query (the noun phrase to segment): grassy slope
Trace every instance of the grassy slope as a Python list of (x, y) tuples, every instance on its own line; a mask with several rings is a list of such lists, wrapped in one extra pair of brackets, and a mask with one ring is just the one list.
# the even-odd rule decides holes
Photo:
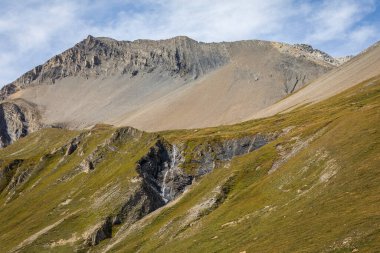
[[(3, 229), (8, 232), (0, 234), (0, 243), (2, 250), (6, 251), (12, 249), (33, 234), (65, 217), (65, 220), (59, 226), (51, 230), (43, 236), (38, 238), (30, 247), (25, 247), (26, 252), (41, 252), (41, 250), (50, 251), (43, 246), (59, 238), (71, 238), (76, 231), (78, 237), (88, 229), (90, 225), (94, 225), (109, 214), (113, 212), (115, 207), (124, 200), (123, 196), (128, 195), (131, 185), (130, 181), (131, 177), (136, 176), (135, 163), (146, 152), (152, 143), (154, 136), (145, 134), (138, 140), (126, 140), (117, 146), (117, 152), (108, 152), (104, 162), (100, 163), (92, 173), (81, 173), (66, 181), (60, 182), (60, 179), (72, 174), (76, 166), (100, 144), (110, 137), (114, 129), (107, 127), (90, 130), (91, 135), (87, 135), (82, 144), (84, 154), (81, 156), (76, 153), (65, 158), (58, 167), (59, 162), (64, 156), (64, 151), (48, 157), (41, 170), (29, 180), (26, 184), (21, 186), (11, 201), (7, 205), (3, 205), (7, 197), (5, 190), (0, 196), (0, 223)], [(80, 133), (55, 129), (46, 129), (27, 137), (1, 151), (0, 156), (5, 159), (14, 158), (13, 153), (18, 150), (23, 151), (16, 154), (17, 158), (27, 159), (27, 167), (36, 166), (41, 156), (68, 142)], [(104, 197), (105, 194), (110, 194), (103, 203), (98, 204), (94, 203), (96, 198)], [(71, 202), (66, 205), (62, 204), (69, 198)]]
[[(378, 78), (357, 86), (350, 90), (325, 102), (286, 114), (233, 126), (206, 129), (197, 131), (167, 132), (166, 136), (174, 140), (215, 135), (226, 136), (238, 134), (242, 132), (269, 131), (292, 126), (296, 127), (289, 134), (266, 146), (248, 155), (235, 159), (229, 169), (219, 168), (206, 177), (175, 205), (150, 218), (120, 243), (115, 246), (112, 250), (123, 252), (203, 252), (314, 252), (350, 252), (356, 248), (363, 252), (380, 252), (380, 161), (379, 157), (380, 145), (380, 83)], [(176, 230), (186, 219), (188, 209), (201, 201), (222, 179), (233, 174), (235, 175), (227, 200), (211, 213), (201, 218), (183, 231)], [(279, 156), (275, 145), (294, 146), (296, 135), (306, 139), (316, 133), (317, 137), (308, 146), (286, 162), (275, 173), (267, 173)]]
[[(260, 132), (275, 132), (291, 126), (292, 130), (275, 141), (254, 152), (234, 159), (229, 166), (218, 168), (198, 182), (178, 201), (148, 216), (118, 242), (119, 235), (96, 246), (94, 251), (103, 251), (110, 243), (115, 243), (110, 251), (129, 252), (237, 252), (245, 250), (249, 252), (318, 252), (325, 251), (350, 252), (356, 247), (362, 252), (375, 252), (380, 250), (380, 169), (379, 148), (380, 134), (380, 77), (357, 86), (340, 95), (313, 106), (299, 109), (290, 113), (231, 126), (194, 130), (164, 132), (159, 133), (171, 142), (187, 143), (188, 151), (200, 143), (222, 138), (232, 138)], [(4, 205), (8, 195), (4, 192), (0, 194), (0, 222), (3, 233), (0, 234), (0, 246), (4, 252), (11, 250), (33, 234), (56, 222), (63, 221), (21, 249), (26, 252), (40, 252), (44, 251), (71, 252), (77, 243), (69, 240), (78, 237), (99, 221), (119, 207), (133, 188), (130, 178), (135, 176), (135, 162), (145, 153), (157, 137), (153, 134), (143, 134), (139, 140), (127, 139), (117, 145), (117, 152), (107, 152), (105, 161), (101, 162), (91, 174), (82, 173), (65, 182), (56, 181), (68, 174), (100, 144), (110, 137), (115, 130), (109, 127), (99, 127), (90, 131), (81, 145), (84, 154), (80, 156), (77, 152), (58, 163), (65, 156), (63, 151), (47, 157), (30, 179), (16, 191), (9, 203)], [(56, 129), (46, 129), (29, 136), (0, 151), (0, 158), (3, 164), (15, 159), (24, 159), (22, 170), (38, 165), (41, 157), (62, 146), (81, 133)], [(222, 184), (227, 194), (226, 199), (188, 224), (189, 212), (194, 206), (211, 198), (214, 190)], [(281, 159), (281, 149), (284, 154), (308, 141), (308, 145), (282, 164), (275, 172), (268, 174), (273, 164)], [(49, 247), (60, 239), (68, 240), (57, 246)], [(66, 205), (61, 205), (68, 199), (72, 201)]]

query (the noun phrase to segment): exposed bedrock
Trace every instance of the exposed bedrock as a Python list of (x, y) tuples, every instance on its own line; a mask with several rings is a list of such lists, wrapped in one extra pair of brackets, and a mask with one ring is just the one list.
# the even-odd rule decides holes
[(31, 104), (18, 100), (20, 101), (4, 102), (0, 104), (0, 148), (4, 147), (9, 145), (18, 139), (25, 136), (30, 133), (35, 131), (41, 128), (42, 126), (39, 119), (40, 119), (38, 111)]
[(94, 76), (110, 76), (119, 74), (126, 75), (133, 77), (142, 73), (150, 73), (155, 70), (167, 71), (173, 75), (177, 74), (182, 77), (190, 78), (194, 79), (228, 62), (228, 55), (225, 49), (224, 45), (200, 43), (187, 37), (181, 36), (166, 40), (154, 41), (149, 40), (123, 41), (119, 41), (108, 38), (96, 38), (92, 36), (88, 36), (87, 38), (64, 52), (48, 60), (45, 64), (38, 66), (26, 73), (12, 83), (3, 87), (0, 93), (0, 98), (3, 99), (19, 90), (29, 86), (37, 85), (41, 83), (48, 83), (52, 84), (59, 79), (70, 76), (80, 76), (86, 78)]
[[(236, 156), (243, 155), (253, 151), (261, 147), (276, 138), (277, 134), (262, 135), (260, 134), (233, 139), (217, 141), (212, 143), (207, 143), (198, 145), (188, 154), (193, 158), (187, 161), (185, 158), (186, 152), (180, 144), (171, 144), (163, 139), (159, 139), (140, 160), (136, 163), (136, 169), (140, 177), (139, 184), (132, 194), (119, 210), (116, 215), (111, 218), (112, 222), (112, 226), (121, 224), (126, 225), (130, 225), (151, 212), (165, 205), (179, 196), (198, 178), (212, 171), (216, 166), (229, 161)], [(90, 245), (96, 245), (101, 240), (109, 237), (103, 236), (104, 224), (103, 223), (90, 237), (87, 241), (93, 242)], [(184, 167), (190, 164), (195, 165), (196, 169), (191, 174), (187, 173)]]

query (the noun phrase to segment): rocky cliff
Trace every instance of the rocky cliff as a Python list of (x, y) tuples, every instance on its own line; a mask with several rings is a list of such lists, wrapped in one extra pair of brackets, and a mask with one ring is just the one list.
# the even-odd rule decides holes
[(199, 43), (189, 38), (182, 36), (167, 40), (154, 41), (150, 40), (120, 41), (108, 38), (96, 38), (92, 36), (88, 36), (87, 38), (61, 54), (55, 56), (42, 65), (36, 67), (23, 75), (14, 82), (4, 87), (0, 93), (0, 98), (4, 99), (11, 94), (21, 89), (31, 86), (43, 83), (52, 84), (57, 80), (70, 76), (79, 76), (87, 78), (99, 76), (103, 77), (124, 74), (122, 75), (135, 76), (144, 73), (149, 73), (155, 70), (166, 71), (173, 75), (178, 75), (182, 77), (194, 79), (212, 70), (225, 64), (228, 60), (228, 53), (223, 44), (216, 44)]
[(12, 143), (18, 139), (25, 136), (29, 133), (33, 132), (41, 128), (40, 117), (39, 113), (35, 106), (20, 100), (9, 102), (4, 102), (0, 104), (0, 147), (4, 147)]

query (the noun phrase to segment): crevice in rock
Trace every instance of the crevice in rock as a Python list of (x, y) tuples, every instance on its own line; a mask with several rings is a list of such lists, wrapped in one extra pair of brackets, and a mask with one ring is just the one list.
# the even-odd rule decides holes
[(112, 237), (112, 219), (111, 217), (107, 217), (104, 222), (103, 221), (100, 225), (92, 235), (88, 238), (87, 243), (88, 246), (93, 246), (97, 245), (101, 241)]
[(80, 142), (80, 137), (77, 137), (73, 139), (67, 146), (67, 147), (66, 151), (65, 156), (68, 156), (74, 153), (77, 149)]
[(0, 193), (8, 186), (12, 179), (17, 169), (22, 165), (23, 161), (22, 159), (17, 159), (15, 160), (14, 160), (5, 165), (0, 171)]
[(166, 203), (170, 201), (183, 192), (186, 187), (191, 184), (193, 178), (185, 173), (179, 166), (184, 160), (177, 146), (170, 144), (164, 140), (158, 140), (157, 142), (150, 150), (137, 164), (137, 170), (144, 181), (152, 190), (160, 195), (162, 200)]

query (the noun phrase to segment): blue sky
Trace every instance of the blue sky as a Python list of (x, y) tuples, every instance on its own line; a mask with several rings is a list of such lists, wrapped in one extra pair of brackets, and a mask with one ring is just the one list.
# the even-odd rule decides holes
[(374, 0), (232, 0), (133, 0), (26, 0), (22, 1), (8, 0), (0, 0), (0, 87), (12, 81), (28, 70), (77, 43), (88, 35), (112, 37), (119, 40), (152, 39), (163, 39), (183, 34), (199, 41), (230, 41), (252, 39), (272, 40), (293, 43), (307, 43), (334, 56), (339, 56), (356, 54), (380, 39), (380, 1)]

